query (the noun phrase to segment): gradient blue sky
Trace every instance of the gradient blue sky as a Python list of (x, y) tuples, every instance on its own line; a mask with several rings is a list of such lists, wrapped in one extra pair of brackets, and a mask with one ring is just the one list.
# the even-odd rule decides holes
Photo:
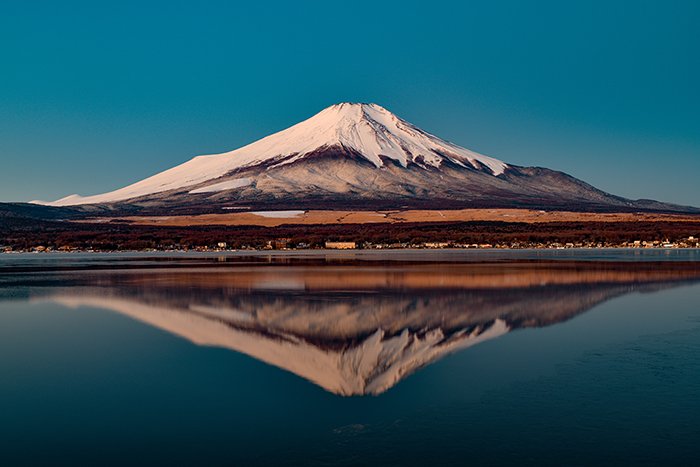
[(700, 206), (700, 1), (636, 1), (326, 2), (169, 2), (3, 2), (0, 11), (0, 201), (54, 199), (75, 192), (85, 195), (116, 189), (201, 154), (229, 151), (305, 119), (328, 105), (342, 101), (376, 102), (428, 131), (466, 147), (518, 165), (538, 165), (565, 171), (612, 193)]

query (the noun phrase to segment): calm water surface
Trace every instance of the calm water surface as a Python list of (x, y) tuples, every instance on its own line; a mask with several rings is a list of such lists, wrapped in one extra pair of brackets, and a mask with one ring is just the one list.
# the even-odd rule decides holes
[(0, 458), (3, 465), (123, 464), (272, 465), (433, 465), (504, 464), (577, 465), (633, 463), (639, 465), (698, 464), (700, 458), (700, 253), (696, 250), (628, 251), (624, 250), (557, 251), (425, 251), (246, 254), (0, 254)]

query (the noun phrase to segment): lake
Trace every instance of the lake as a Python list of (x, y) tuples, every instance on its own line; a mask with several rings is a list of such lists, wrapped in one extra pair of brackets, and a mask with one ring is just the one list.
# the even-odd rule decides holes
[(71, 254), (0, 254), (0, 452), (3, 465), (74, 464), (321, 465), (527, 465), (697, 464), (700, 457), (700, 250), (530, 250), (526, 251), (398, 250), (388, 251)]

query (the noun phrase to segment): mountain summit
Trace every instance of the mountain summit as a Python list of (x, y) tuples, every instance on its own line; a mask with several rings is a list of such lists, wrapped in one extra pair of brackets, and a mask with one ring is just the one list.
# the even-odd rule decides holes
[(339, 103), (326, 108), (314, 116), (291, 127), (230, 152), (196, 157), (180, 165), (115, 191), (86, 197), (72, 195), (47, 204), (57, 206), (97, 204), (116, 209), (127, 206), (130, 211), (211, 212), (226, 208), (271, 207), (294, 208), (401, 208), (529, 207), (543, 209), (604, 210), (685, 210), (679, 207), (650, 201), (633, 201), (608, 194), (563, 173), (542, 168), (520, 167), (466, 149), (427, 133), (376, 104), (354, 103)]

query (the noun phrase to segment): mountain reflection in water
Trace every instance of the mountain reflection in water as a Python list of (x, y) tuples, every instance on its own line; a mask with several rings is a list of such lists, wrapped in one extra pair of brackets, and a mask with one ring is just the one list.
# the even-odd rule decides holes
[(174, 268), (161, 264), (147, 268), (99, 269), (92, 271), (54, 271), (16, 276), (27, 285), (40, 280), (41, 286), (26, 289), (33, 300), (48, 300), (72, 307), (87, 306), (112, 310), (184, 338), (196, 344), (229, 348), (299, 375), (330, 392), (345, 396), (383, 393), (415, 371), (447, 355), (520, 328), (549, 326), (572, 318), (611, 298), (634, 292), (649, 292), (700, 280), (699, 263), (560, 261), (524, 261), (508, 263), (407, 263), (371, 262), (355, 263), (324, 261), (275, 264), (244, 262), (210, 266), (199, 265)]

